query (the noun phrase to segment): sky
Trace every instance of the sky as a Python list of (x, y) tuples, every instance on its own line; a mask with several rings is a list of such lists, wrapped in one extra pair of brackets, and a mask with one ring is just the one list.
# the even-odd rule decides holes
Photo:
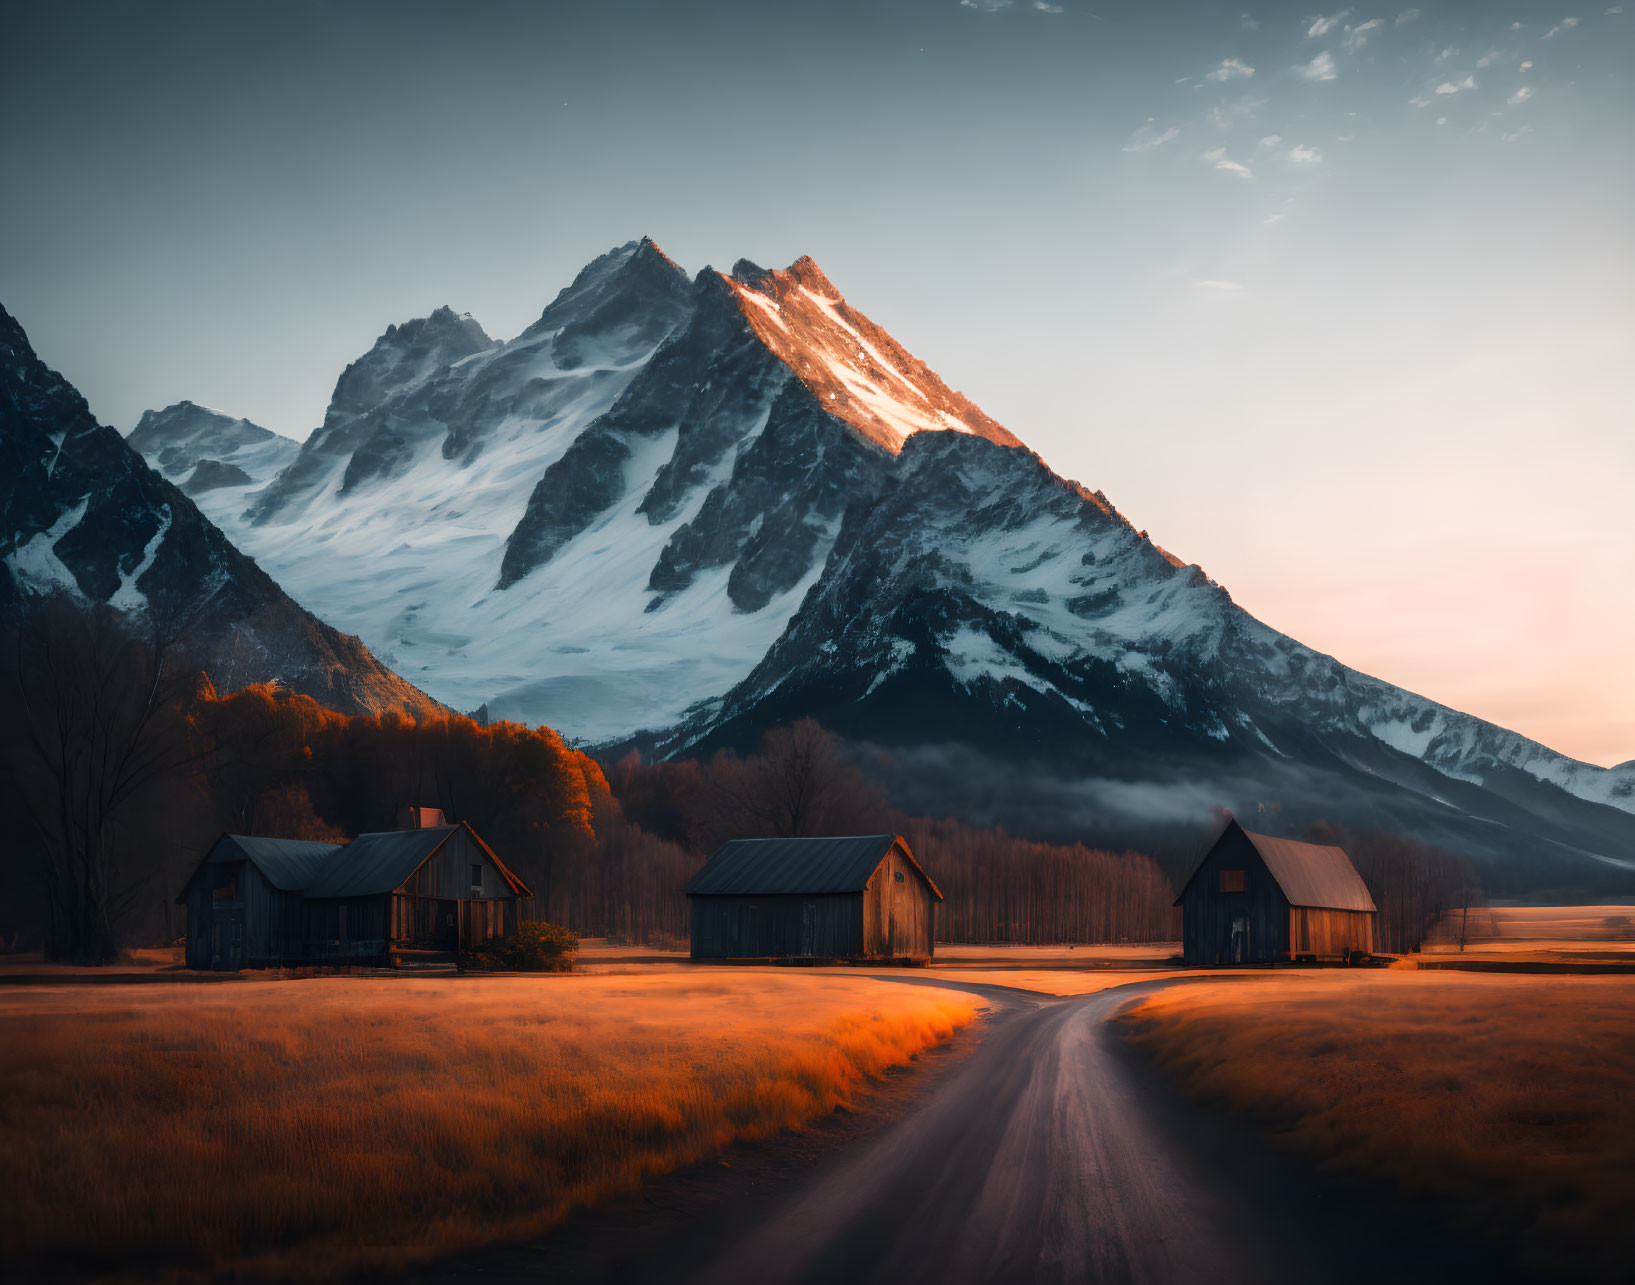
[(747, 257), (771, 267), (810, 253), (849, 299), (1066, 475), (1100, 490), (1161, 545), (1210, 572), (1255, 616), (1350, 665), (1602, 765), (1635, 758), (1635, 2), (1339, 6), (886, 0), (863, 3), (442, 3), (26, 4), (0, 2), (0, 299), (104, 421), (128, 431), (143, 410), (189, 397), (300, 438), (318, 424), (338, 373), (388, 325), (448, 304), (509, 339), (594, 255), (645, 233), (690, 271)]

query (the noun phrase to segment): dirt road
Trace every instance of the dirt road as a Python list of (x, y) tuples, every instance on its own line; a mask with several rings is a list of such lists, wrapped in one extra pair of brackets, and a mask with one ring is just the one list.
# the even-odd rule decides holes
[[(1121, 1044), (1107, 1018), (1153, 983), (1063, 1001), (973, 984), (994, 1006), (979, 1046), (896, 1121), (842, 1149), (787, 1190), (705, 1212), (677, 1234), (606, 1247), (607, 1257), (576, 1279), (689, 1281), (704, 1285), (891, 1285), (1038, 1282), (1230, 1283), (1526, 1280), (1506, 1257), (1449, 1229), (1436, 1210), (1402, 1202), (1383, 1189), (1322, 1176), (1307, 1162), (1269, 1146), (1239, 1121), (1182, 1102)], [(519, 1264), (514, 1259), (468, 1276), (463, 1279), (512, 1278)]]

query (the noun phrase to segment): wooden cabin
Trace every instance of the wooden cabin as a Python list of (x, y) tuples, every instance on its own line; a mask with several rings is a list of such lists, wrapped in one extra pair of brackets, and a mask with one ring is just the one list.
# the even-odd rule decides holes
[(1187, 881), (1174, 904), (1182, 908), (1183, 958), (1187, 965), (1260, 964), (1293, 960), (1345, 959), (1356, 953), (1374, 952), (1376, 906), (1347, 854), (1340, 848), (1252, 834), (1234, 820), (1230, 821)]
[(918, 864), (904, 839), (893, 834), (848, 837), (733, 840), (721, 846), (687, 885), (691, 930), (691, 957), (696, 960), (757, 959), (930, 959), (934, 948), (935, 907), (943, 895)]
[(333, 962), (386, 963), (399, 951), (461, 952), (517, 930), (520, 900), (530, 892), (468, 825), (460, 823), (364, 834), (344, 845), (226, 834), (216, 841), (176, 899), (187, 907), (186, 963), (189, 968), (222, 970)]

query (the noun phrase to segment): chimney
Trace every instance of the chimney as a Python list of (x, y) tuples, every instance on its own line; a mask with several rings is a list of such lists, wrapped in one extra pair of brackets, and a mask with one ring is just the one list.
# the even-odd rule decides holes
[(411, 805), (404, 805), (399, 808), (397, 827), (400, 831), (445, 826), (447, 822), (441, 809)]

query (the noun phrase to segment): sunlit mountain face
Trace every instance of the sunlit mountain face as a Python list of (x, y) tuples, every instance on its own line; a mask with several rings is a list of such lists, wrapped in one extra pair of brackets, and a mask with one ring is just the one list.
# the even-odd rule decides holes
[(1272, 811), (1286, 825), (1377, 819), (1511, 863), (1527, 857), (1535, 883), (1615, 869), (1635, 829), (1635, 771), (1582, 765), (1525, 738), (1368, 677), (1271, 629), (1240, 608), (1200, 566), (1164, 550), (1099, 493), (1064, 478), (853, 306), (809, 258), (772, 272), (747, 262), (692, 277), (645, 239), (597, 258), (518, 337), (502, 343), (450, 308), (393, 327), (342, 374), (324, 424), (276, 472), (198, 491), (199, 504), (307, 607), (356, 633), (397, 671), (453, 707), (548, 724), (586, 743), (676, 754), (747, 745), (771, 725), (807, 715), (897, 755), (879, 769), (946, 805), (1061, 833), (1153, 814), (1202, 816), (1214, 805)]

